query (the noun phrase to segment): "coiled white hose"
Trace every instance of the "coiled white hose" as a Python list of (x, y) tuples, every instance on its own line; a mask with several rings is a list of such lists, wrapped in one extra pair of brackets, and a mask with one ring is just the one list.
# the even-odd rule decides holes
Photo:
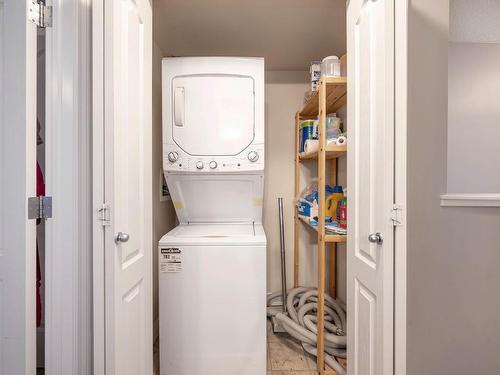
[[(267, 298), (268, 316), (274, 316), (282, 325), (288, 334), (301, 342), (305, 351), (314, 356), (317, 356), (317, 317), (316, 313), (317, 309), (317, 289), (311, 288), (299, 287), (288, 291), (286, 303), (288, 315), (274, 310), (270, 307), (274, 304), (282, 299), (281, 292), (272, 293)], [(325, 330), (324, 340), (325, 356), (325, 363), (335, 370), (339, 375), (346, 375), (346, 371), (334, 357), (346, 358), (346, 329), (347, 325), (346, 316), (346, 306), (325, 293), (325, 320), (324, 324)]]

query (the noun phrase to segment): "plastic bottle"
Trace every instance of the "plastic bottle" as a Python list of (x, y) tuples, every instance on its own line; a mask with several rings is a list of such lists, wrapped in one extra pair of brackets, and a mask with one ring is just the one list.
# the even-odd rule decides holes
[(347, 229), (347, 197), (343, 197), (341, 201), (339, 202), (338, 207), (338, 219), (339, 227), (343, 229)]
[(336, 113), (331, 113), (333, 114), (328, 114), (326, 118), (326, 135), (327, 141), (329, 141), (337, 139), (342, 133), (342, 128), (341, 130), (342, 123), (342, 119), (339, 117), (337, 117)]
[(334, 220), (338, 219), (337, 218), (337, 210), (338, 204), (344, 197), (342, 186), (334, 186), (332, 195), (331, 193), (326, 200), (326, 210), (325, 215), (330, 217)]
[(321, 68), (321, 74), (325, 76), (336, 77), (340, 77), (341, 73), (341, 63), (340, 59), (336, 56), (327, 56), (329, 57), (325, 57), (322, 61)]

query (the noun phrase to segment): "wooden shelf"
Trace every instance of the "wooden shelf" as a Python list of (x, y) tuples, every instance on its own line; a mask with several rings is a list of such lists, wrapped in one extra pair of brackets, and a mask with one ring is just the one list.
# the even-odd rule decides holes
[[(326, 84), (326, 113), (334, 113), (344, 105), (347, 103), (347, 77), (322, 77)], [(312, 94), (299, 113), (302, 119), (313, 118), (317, 117), (319, 112), (319, 90), (318, 90)]]
[[(327, 145), (326, 140), (326, 120), (327, 114), (336, 112), (347, 103), (347, 77), (321, 77), (318, 91), (314, 93), (301, 110), (295, 113), (295, 185), (294, 190), (296, 198), (300, 195), (301, 179), (301, 162), (307, 160), (313, 160), (317, 163), (318, 179), (318, 186), (324, 186), (328, 183), (331, 187), (337, 185), (338, 169), (338, 157), (346, 155), (347, 151), (346, 145)], [(349, 235), (327, 234), (325, 226), (326, 196), (325, 189), (318, 189), (318, 211), (319, 222), (317, 226), (310, 225), (308, 219), (301, 218), (296, 212), (294, 223), (294, 287), (300, 287), (299, 272), (299, 233), (302, 223), (316, 232), (317, 236), (317, 280), (318, 294), (317, 317), (317, 368), (320, 374), (325, 374), (324, 351), (325, 346), (324, 339), (325, 296), (326, 280), (326, 268), (329, 267), (329, 277), (328, 284), (330, 295), (335, 299), (337, 295), (336, 288), (336, 257), (338, 244), (347, 242)], [(320, 151), (302, 155), (298, 154), (300, 147), (300, 124), (304, 119), (318, 119), (318, 142)]]
[[(326, 159), (333, 159), (346, 155), (347, 151), (347, 146), (346, 144), (342, 145), (331, 144), (326, 146), (325, 145), (326, 153)], [(309, 153), (305, 153), (299, 154), (299, 160), (303, 161), (304, 160), (316, 160), (318, 157), (318, 151), (314, 151), (316, 152)]]
[[(330, 234), (326, 234), (325, 237), (325, 242), (338, 243), (343, 243), (347, 241), (347, 235), (343, 235), (333, 234), (335, 235)], [(311, 225), (308, 221), (308, 220), (300, 216), (298, 216), (299, 220), (305, 224), (307, 226), (317, 232), (319, 227)]]

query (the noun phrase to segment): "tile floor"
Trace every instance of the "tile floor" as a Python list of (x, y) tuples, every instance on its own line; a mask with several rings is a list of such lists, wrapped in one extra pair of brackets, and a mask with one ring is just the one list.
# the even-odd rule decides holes
[[(267, 367), (267, 375), (314, 375), (319, 373), (316, 370), (316, 357), (309, 354), (304, 351), (300, 342), (292, 338), (287, 333), (279, 333), (275, 334), (272, 329), (271, 320), (267, 320), (267, 347), (268, 352)], [(346, 361), (342, 365), (346, 367)], [(327, 366), (328, 370), (332, 369)]]
[(300, 343), (285, 333), (273, 333), (271, 321), (267, 320), (267, 350), (268, 354), (267, 365), (267, 375), (309, 375), (318, 374), (315, 370), (316, 365), (313, 357), (305, 353)]
[[(316, 359), (304, 351), (300, 343), (285, 333), (273, 333), (270, 319), (267, 322), (267, 375), (313, 375), (317, 374), (316, 369)], [(159, 347), (157, 341), (154, 346), (154, 375), (159, 375)]]

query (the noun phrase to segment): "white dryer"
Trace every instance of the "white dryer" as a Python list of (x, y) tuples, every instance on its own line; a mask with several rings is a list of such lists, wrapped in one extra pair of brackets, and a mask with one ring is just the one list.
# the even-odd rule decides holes
[(266, 239), (262, 224), (262, 213), (264, 178), (264, 60), (259, 58), (190, 57), (163, 59), (163, 120), (164, 172), (180, 225), (159, 240), (160, 368), (162, 375), (264, 375), (266, 371)]

